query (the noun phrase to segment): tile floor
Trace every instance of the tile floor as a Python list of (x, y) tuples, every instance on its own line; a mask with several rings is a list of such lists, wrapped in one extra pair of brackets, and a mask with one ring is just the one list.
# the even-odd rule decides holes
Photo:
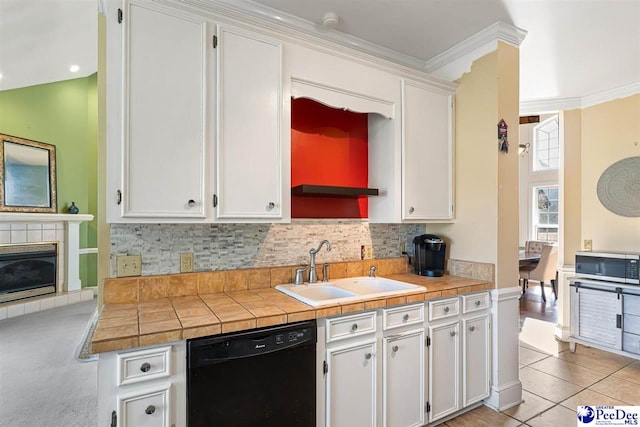
[(575, 426), (577, 422), (575, 410), (578, 405), (640, 405), (640, 361), (611, 353), (578, 345), (576, 353), (571, 353), (565, 344), (561, 344), (556, 352), (547, 353), (523, 341), (521, 333), (520, 358), (520, 377), (523, 387), (523, 403), (500, 413), (483, 406), (446, 422), (444, 425), (450, 427), (477, 426), (547, 426), (552, 427)]

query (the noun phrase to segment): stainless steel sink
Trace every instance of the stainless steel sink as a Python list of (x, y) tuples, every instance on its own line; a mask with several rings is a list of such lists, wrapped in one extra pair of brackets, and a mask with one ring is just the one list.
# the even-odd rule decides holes
[(365, 299), (401, 295), (422, 289), (420, 286), (394, 280), (384, 278), (370, 277), (355, 277), (351, 278), (339, 279), (315, 284), (297, 285), (291, 284), (275, 286), (277, 290), (286, 294), (298, 300), (314, 307), (333, 304), (354, 302)]

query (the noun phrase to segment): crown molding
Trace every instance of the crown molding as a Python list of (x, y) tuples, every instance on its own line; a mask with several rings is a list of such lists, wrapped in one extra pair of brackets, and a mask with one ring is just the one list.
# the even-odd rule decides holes
[(520, 102), (520, 115), (525, 115), (554, 112), (566, 110), (578, 109), (582, 109), (606, 102), (634, 95), (640, 93), (640, 81), (633, 83), (582, 97), (546, 99), (540, 99)]
[(325, 41), (329, 41), (376, 57), (385, 59), (412, 69), (425, 72), (425, 61), (373, 43), (351, 35), (321, 25), (249, 0), (240, 1), (236, 0), (180, 0), (180, 2), (216, 13), (220, 13), (241, 21), (251, 20), (255, 24), (262, 24), (267, 23), (280, 29), (284, 27), (314, 38), (319, 38)]
[(640, 81), (638, 81), (627, 85), (590, 95), (584, 96), (582, 99), (582, 108), (586, 108), (595, 105), (605, 102), (634, 95), (640, 93)]
[(457, 44), (449, 49), (426, 62), (425, 69), (428, 73), (432, 73), (436, 76), (452, 81), (457, 79), (470, 70), (474, 60), (496, 49), (498, 40), (519, 47), (527, 35), (527, 31), (506, 23), (499, 21), (470, 37)]

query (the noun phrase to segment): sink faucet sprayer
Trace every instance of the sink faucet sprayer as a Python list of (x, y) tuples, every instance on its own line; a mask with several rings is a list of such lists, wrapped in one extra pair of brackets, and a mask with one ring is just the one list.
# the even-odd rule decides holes
[(312, 249), (309, 251), (310, 255), (309, 281), (309, 283), (317, 283), (317, 275), (315, 267), (315, 256), (321, 249), (324, 243), (326, 246), (326, 250), (331, 252), (331, 243), (327, 240), (322, 240), (319, 245), (316, 249)]

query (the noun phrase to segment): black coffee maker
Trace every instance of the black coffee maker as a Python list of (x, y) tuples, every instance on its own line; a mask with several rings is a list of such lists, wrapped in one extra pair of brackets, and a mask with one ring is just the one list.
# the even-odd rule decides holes
[(445, 267), (445, 255), (446, 245), (443, 239), (436, 235), (430, 234), (424, 234), (413, 238), (414, 248), (413, 264), (415, 273), (423, 276), (438, 277), (443, 276)]

